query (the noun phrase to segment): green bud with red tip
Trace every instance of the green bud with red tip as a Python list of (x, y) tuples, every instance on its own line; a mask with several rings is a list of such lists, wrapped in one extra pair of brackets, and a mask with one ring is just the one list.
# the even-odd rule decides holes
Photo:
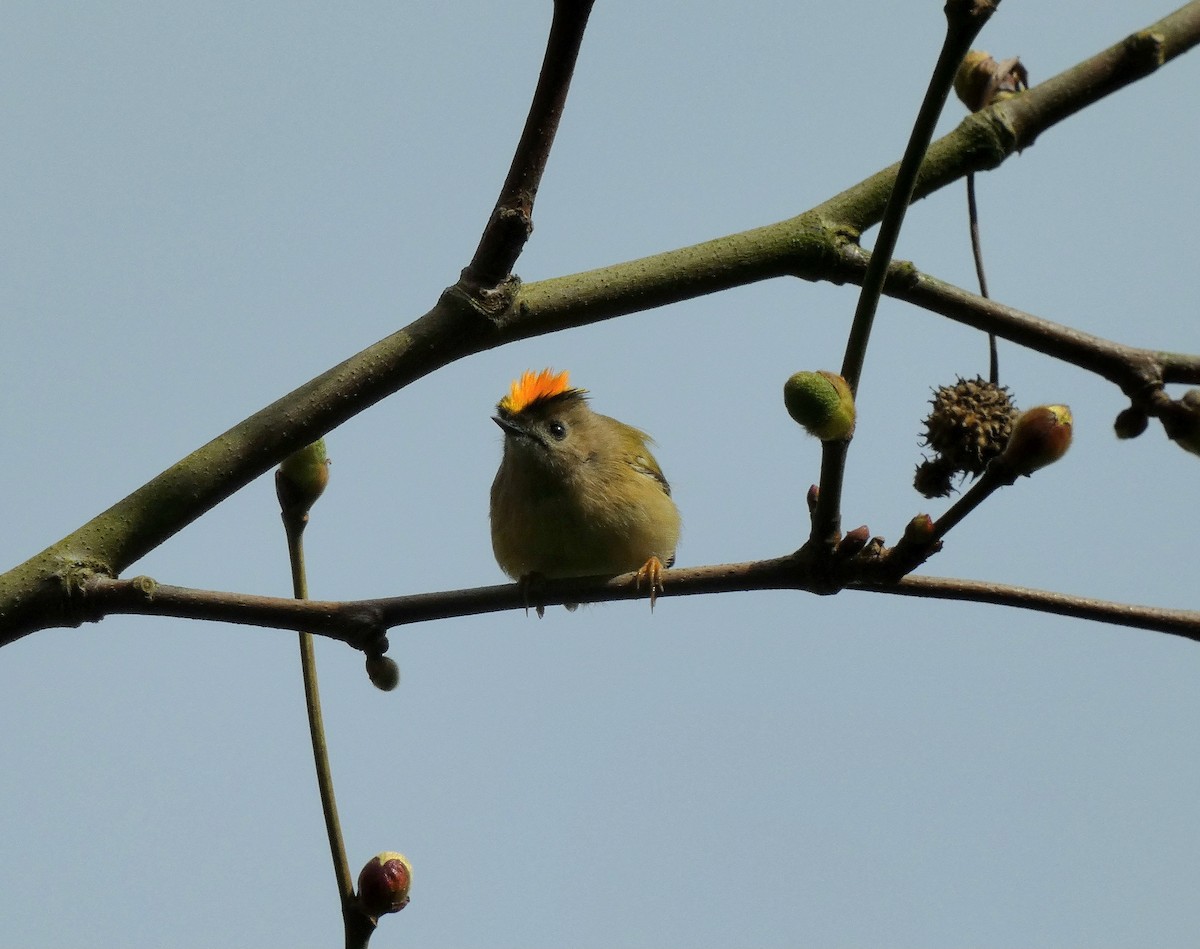
[(804, 371), (793, 374), (786, 382), (784, 388), (784, 403), (792, 418), (810, 434), (824, 441), (836, 441), (850, 438), (854, 430), (856, 419), (854, 397), (846, 380), (833, 372), (821, 370), (816, 372)]
[(1011, 470), (1026, 475), (1057, 461), (1064, 456), (1071, 444), (1073, 432), (1073, 416), (1068, 406), (1057, 404), (1037, 407), (1025, 411), (1015, 421), (1010, 439), (1001, 457)]
[(373, 918), (400, 911), (408, 904), (412, 875), (411, 865), (402, 853), (394, 852), (382, 852), (366, 863), (359, 875), (357, 896), (360, 907)]
[(903, 536), (904, 541), (911, 544), (926, 544), (934, 537), (934, 522), (929, 514), (918, 514), (906, 525)]

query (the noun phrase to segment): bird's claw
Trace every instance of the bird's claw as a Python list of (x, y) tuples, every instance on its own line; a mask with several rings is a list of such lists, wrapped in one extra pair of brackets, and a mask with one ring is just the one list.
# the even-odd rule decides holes
[(663, 579), (664, 566), (657, 556), (651, 556), (641, 568), (635, 573), (635, 589), (640, 589), (644, 581), (648, 583), (651, 611), (653, 612), (656, 601), (657, 595), (664, 590)]
[(539, 573), (531, 572), (520, 577), (518, 583), (525, 605), (526, 616), (530, 607), (533, 606), (539, 619), (544, 618), (545, 608), (541, 595), (545, 580), (544, 576)]

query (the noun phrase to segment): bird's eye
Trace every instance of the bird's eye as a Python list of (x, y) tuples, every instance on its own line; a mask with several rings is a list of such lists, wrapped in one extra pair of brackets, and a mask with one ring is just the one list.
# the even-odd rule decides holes
[(548, 423), (547, 428), (550, 435), (556, 440), (561, 440), (565, 438), (567, 431), (566, 425), (558, 419), (554, 419)]

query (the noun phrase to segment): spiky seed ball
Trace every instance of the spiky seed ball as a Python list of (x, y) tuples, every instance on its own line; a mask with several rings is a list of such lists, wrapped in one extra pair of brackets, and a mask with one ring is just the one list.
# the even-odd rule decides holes
[(954, 476), (959, 473), (953, 464), (940, 456), (930, 459), (926, 459), (916, 467), (913, 484), (914, 488), (925, 497), (929, 499), (947, 497), (954, 491)]
[(959, 379), (953, 386), (942, 386), (935, 390), (931, 413), (925, 421), (925, 443), (941, 456), (952, 471), (959, 471), (977, 476), (982, 473), (991, 459), (1003, 451), (1010, 437), (1017, 412), (1006, 387), (996, 385), (977, 377), (971, 380)]

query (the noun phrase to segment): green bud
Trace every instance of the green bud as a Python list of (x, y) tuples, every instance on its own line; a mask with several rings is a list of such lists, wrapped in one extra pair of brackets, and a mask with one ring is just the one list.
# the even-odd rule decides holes
[(388, 656), (382, 655), (368, 655), (365, 662), (366, 671), (372, 684), (382, 691), (392, 691), (398, 686), (400, 679), (400, 670), (398, 664)]
[(848, 383), (840, 375), (827, 371), (802, 371), (794, 374), (784, 383), (784, 403), (792, 418), (810, 434), (824, 441), (846, 440), (853, 435), (856, 418), (854, 399)]
[(1119, 413), (1114, 422), (1114, 429), (1118, 439), (1129, 439), (1137, 437), (1144, 433), (1148, 425), (1148, 416), (1144, 410), (1136, 406), (1130, 406)]
[(932, 539), (934, 532), (934, 523), (929, 514), (918, 514), (906, 525), (903, 536), (905, 541), (912, 544), (926, 544)]
[(325, 490), (329, 480), (329, 463), (323, 438), (288, 456), (276, 471), (276, 489), (281, 508), (286, 512), (305, 514)]

